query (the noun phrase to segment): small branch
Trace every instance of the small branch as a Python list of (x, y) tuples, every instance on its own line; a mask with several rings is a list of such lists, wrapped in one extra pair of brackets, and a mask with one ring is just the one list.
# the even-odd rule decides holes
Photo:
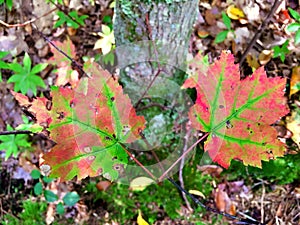
[(170, 171), (174, 168), (177, 163), (181, 161), (181, 159), (185, 157), (188, 153), (192, 151), (195, 146), (207, 137), (210, 133), (207, 133), (198, 140), (186, 151), (168, 168), (164, 173), (160, 176), (159, 181), (163, 181), (161, 180), (164, 179)]
[(122, 147), (129, 156), (130, 158), (134, 160), (136, 164), (140, 166), (144, 171), (156, 181), (157, 179), (147, 168), (132, 155), (126, 148), (126, 146), (120, 143)]
[(20, 24), (9, 24), (1, 20), (0, 19), (0, 24), (4, 26), (9, 28), (18, 27), (22, 27), (32, 23), (39, 19), (48, 15), (58, 9), (55, 9), (57, 8), (53, 9), (46, 13), (36, 18), (34, 18), (30, 20)]
[(82, 66), (77, 63), (77, 61), (76, 61), (71, 57), (59, 48), (47, 37), (40, 31), (38, 29), (34, 24), (32, 24), (35, 29), (40, 35), (41, 36), (50, 44), (59, 52), (71, 61), (73, 65), (75, 65), (82, 73), (83, 74), (88, 77), (91, 77), (83, 70)]
[[(185, 162), (185, 158), (184, 156), (181, 160), (180, 164), (179, 173), (179, 180), (180, 184), (183, 189), (185, 188), (184, 185), (183, 173), (183, 169)], [(185, 137), (184, 135), (184, 141), (183, 154), (186, 150), (187, 152), (188, 145), (188, 141), (190, 137), (191, 131), (191, 129), (186, 128), (189, 130), (186, 133)], [(190, 212), (193, 212), (193, 210), (189, 202), (185, 193), (183, 192), (182, 191), (182, 196), (185, 202), (187, 207)], [(188, 122), (187, 125), (189, 125)]]
[(184, 193), (188, 196), (198, 205), (204, 208), (208, 211), (210, 211), (226, 217), (232, 220), (240, 221), (235, 223), (235, 224), (252, 225), (250, 224), (261, 225), (266, 225), (263, 223), (258, 222), (260, 221), (253, 220), (247, 219), (249, 218), (244, 219), (228, 214), (215, 208), (211, 208), (211, 207), (205, 205), (196, 198), (194, 196), (184, 189), (179, 185), (171, 178), (167, 178), (177, 189)]
[(32, 132), (27, 130), (16, 130), (12, 131), (0, 131), (0, 135), (10, 135), (25, 134), (32, 134)]
[(263, 21), (259, 27), (258, 28), (254, 36), (250, 42), (247, 48), (240, 58), (238, 62), (241, 69), (242, 64), (244, 61), (249, 52), (252, 48), (256, 42), (257, 40), (260, 36), (262, 32), (263, 31), (270, 20), (272, 16), (281, 3), (283, 1), (281, 0), (275, 0), (275, 1), (271, 9), (271, 10), (267, 16)]

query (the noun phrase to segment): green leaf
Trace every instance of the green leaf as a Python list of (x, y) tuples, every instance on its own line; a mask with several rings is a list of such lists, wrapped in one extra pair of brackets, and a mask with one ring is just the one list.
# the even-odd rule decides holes
[(36, 183), (34, 187), (34, 191), (35, 195), (41, 195), (43, 192), (43, 186), (41, 182), (37, 182), (39, 183)]
[(6, 0), (6, 4), (7, 8), (11, 11), (13, 6), (13, 0)]
[(63, 215), (65, 212), (63, 204), (61, 202), (57, 204), (56, 207), (56, 211), (59, 215)]
[(50, 183), (55, 180), (53, 179), (55, 178), (51, 178), (46, 176), (41, 179), (46, 183)]
[(39, 179), (41, 175), (40, 171), (38, 170), (32, 170), (31, 175), (32, 178), (35, 179)]
[[(0, 136), (0, 141), (2, 142), (0, 145), (0, 150), (4, 150), (5, 152), (5, 160), (6, 160), (12, 155), (15, 157), (17, 157), (18, 153), (20, 152), (22, 147), (26, 148), (32, 146), (30, 145), (32, 144), (27, 141), (28, 135), (24, 134), (20, 134), (16, 135), (4, 135)], [(11, 126), (9, 125), (8, 124), (7, 129), (8, 131), (12, 131), (13, 130)]]
[(293, 23), (289, 25), (288, 24), (287, 31), (291, 32), (295, 32), (300, 29), (300, 23), (294, 22), (296, 23)]
[(43, 64), (38, 64), (33, 67), (31, 71), (31, 74), (35, 74), (40, 72), (44, 70), (47, 66), (49, 64), (45, 63), (41, 63)]
[(291, 8), (288, 8), (288, 9), (290, 13), (294, 19), (300, 22), (300, 14), (296, 11)]
[(214, 42), (217, 44), (223, 42), (227, 37), (229, 30), (224, 30), (226, 31), (223, 31), (217, 34), (217, 35)]
[(31, 60), (28, 54), (26, 52), (25, 55), (23, 59), (23, 63), (25, 71), (30, 72), (31, 68)]
[(295, 37), (295, 43), (296, 45), (300, 43), (300, 29), (296, 32)]
[(230, 30), (231, 26), (231, 20), (224, 11), (223, 13), (222, 11), (222, 19), (224, 23), (228, 30)]
[(44, 193), (45, 198), (47, 202), (54, 202), (54, 201), (58, 200), (58, 196), (56, 194), (49, 190), (45, 190)]
[(68, 192), (63, 198), (64, 203), (68, 206), (73, 206), (79, 201), (80, 197), (77, 193), (78, 192)]

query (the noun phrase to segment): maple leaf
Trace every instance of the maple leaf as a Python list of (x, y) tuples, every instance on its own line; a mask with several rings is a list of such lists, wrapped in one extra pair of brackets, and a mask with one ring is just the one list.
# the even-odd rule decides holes
[[(67, 84), (69, 82), (74, 89), (77, 85), (79, 81), (79, 74), (77, 71), (72, 69), (72, 62), (62, 54), (58, 51), (51, 45), (50, 44), (51, 51), (53, 55), (48, 61), (48, 63), (56, 65), (58, 68), (56, 72), (57, 76), (57, 78), (55, 84), (57, 86), (63, 86)], [(64, 52), (68, 55), (74, 57), (76, 54), (75, 47), (70, 38), (68, 38), (62, 43), (58, 41), (53, 41), (53, 42), (60, 50)]]
[(194, 68), (194, 72), (188, 80), (184, 83), (183, 88), (191, 88), (195, 87), (197, 91), (197, 97), (195, 105), (190, 109), (189, 116), (194, 128), (210, 133), (204, 147), (212, 159), (223, 167), (228, 168), (232, 159), (237, 159), (242, 160), (245, 165), (249, 165), (261, 167), (261, 160), (267, 161), (272, 158), (283, 156), (284, 148), (283, 144), (277, 140), (277, 131), (270, 125), (289, 112), (286, 106), (286, 101), (283, 95), (286, 80), (278, 77), (268, 78), (262, 67), (258, 69), (250, 76), (240, 81), (239, 66), (235, 64), (233, 55), (223, 51), (219, 59), (213, 64), (208, 66), (203, 63), (201, 56), (197, 56), (190, 66)]
[[(57, 143), (51, 151), (44, 156), (45, 161), (43, 165), (49, 165), (51, 168), (51, 177), (61, 177), (62, 180), (69, 180), (76, 176), (80, 179), (90, 176), (95, 176), (102, 175), (111, 180), (115, 180), (124, 169), (128, 160), (128, 156), (123, 147), (123, 143), (130, 143), (140, 138), (140, 133), (145, 127), (145, 119), (141, 116), (137, 116), (128, 96), (122, 93), (122, 89), (117, 80), (112, 77), (108, 72), (101, 69), (99, 65), (95, 63), (87, 63), (84, 70), (93, 77), (81, 79), (75, 91), (69, 88), (57, 87), (53, 87), (51, 91), (52, 101), (52, 106), (50, 110), (47, 108), (43, 98), (34, 99), (31, 104), (26, 97), (18, 93), (14, 94), (21, 105), (27, 106), (29, 111), (33, 112), (37, 117), (38, 123), (49, 122), (50, 138)], [(40, 118), (42, 113), (46, 118)]]

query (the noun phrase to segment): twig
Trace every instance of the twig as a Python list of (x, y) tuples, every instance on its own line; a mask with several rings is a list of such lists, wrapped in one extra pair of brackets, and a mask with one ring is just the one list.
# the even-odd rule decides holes
[(263, 181), (262, 185), (262, 189), (261, 204), (261, 221), (263, 224), (264, 216), (264, 202), (265, 190), (265, 186)]
[(266, 225), (258, 221), (246, 219), (244, 219), (234, 216), (218, 210), (205, 205), (196, 198), (191, 194), (184, 189), (179, 185), (171, 178), (169, 178), (171, 177), (167, 178), (177, 189), (184, 193), (188, 196), (198, 205), (204, 208), (208, 211), (210, 211), (226, 217), (232, 220), (236, 220), (240, 222), (236, 222), (235, 224), (241, 224), (248, 225), (252, 224), (261, 225)]
[(30, 20), (23, 23), (17, 24), (9, 24), (1, 20), (0, 19), (0, 24), (1, 24), (6, 27), (10, 28), (17, 27), (22, 27), (32, 23), (41, 18), (48, 15), (49, 14), (55, 11), (56, 10), (58, 9), (56, 8), (54, 9), (53, 9), (46, 13), (36, 18), (34, 18)]
[(30, 134), (33, 132), (26, 130), (16, 130), (12, 131), (0, 131), (0, 135), (10, 135), (25, 134)]
[(164, 173), (160, 176), (159, 181), (163, 181), (161, 180), (164, 179), (167, 175), (175, 166), (178, 162), (190, 152), (192, 151), (195, 146), (207, 137), (210, 133), (207, 133), (198, 140), (186, 151), (168, 168)]
[(35, 29), (40, 35), (41, 36), (50, 44), (59, 52), (62, 54), (72, 62), (72, 64), (76, 66), (82, 73), (83, 74), (88, 77), (90, 77), (82, 68), (82, 66), (78, 64), (75, 60), (64, 52), (59, 48), (47, 37), (40, 31), (39, 30), (34, 24), (32, 24)]
[(240, 68), (242, 67), (242, 63), (243, 63), (250, 50), (254, 45), (257, 40), (260, 36), (262, 32), (270, 20), (272, 16), (278, 7), (281, 3), (282, 0), (275, 0), (275, 1), (271, 9), (271, 10), (267, 16), (263, 21), (259, 27), (258, 28), (254, 36), (247, 47), (247, 48), (244, 52), (240, 58), (238, 62), (240, 66)]
[[(183, 173), (183, 169), (185, 162), (185, 158), (184, 156), (181, 160), (179, 170), (179, 181), (182, 188), (184, 189), (184, 184)], [(190, 130), (189, 128), (184, 137), (184, 146), (182, 152), (185, 153), (183, 152), (187, 151), (188, 145), (188, 141), (190, 137), (191, 132), (191, 128)], [(182, 196), (185, 202), (188, 209), (188, 210), (192, 212), (193, 210), (187, 198), (185, 193), (183, 192), (182, 191)], [(187, 125), (189, 125), (188, 122)]]

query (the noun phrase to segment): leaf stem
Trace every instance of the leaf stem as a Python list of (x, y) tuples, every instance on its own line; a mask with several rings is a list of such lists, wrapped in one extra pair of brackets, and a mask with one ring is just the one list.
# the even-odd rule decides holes
[(198, 140), (189, 148), (171, 165), (159, 178), (159, 182), (161, 182), (167, 175), (175, 166), (178, 162), (180, 162), (182, 158), (186, 156), (194, 147), (208, 136), (209, 136), (210, 133), (207, 133)]

